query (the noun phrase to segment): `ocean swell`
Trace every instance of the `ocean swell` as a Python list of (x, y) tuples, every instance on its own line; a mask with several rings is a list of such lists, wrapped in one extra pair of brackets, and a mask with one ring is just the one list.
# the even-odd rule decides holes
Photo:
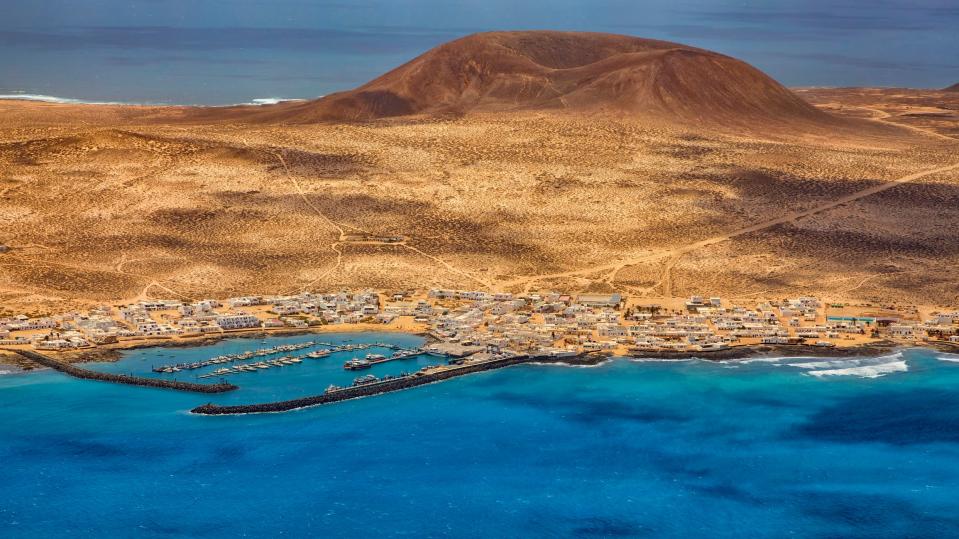
[(941, 361), (948, 362), (959, 363), (959, 354), (955, 354), (947, 353), (943, 352), (936, 355), (936, 359)]
[(869, 358), (858, 358), (797, 363), (790, 363), (791, 366), (808, 370), (805, 374), (816, 377), (837, 376), (855, 376), (865, 378), (877, 378), (892, 373), (908, 371), (908, 365), (901, 352), (889, 355)]
[(16, 100), (63, 104), (85, 104), (108, 105), (133, 104), (131, 103), (89, 101), (77, 99), (67, 98), (38, 94), (24, 94), (17, 93), (13, 94), (0, 94), (0, 100)]
[[(0, 94), (0, 100), (14, 100), (60, 104), (89, 105), (117, 105), (140, 106), (178, 106), (170, 103), (140, 102), (98, 101), (53, 96), (41, 94), (15, 93), (10, 94)], [(233, 105), (207, 105), (210, 106), (258, 106), (280, 104), (278, 103), (297, 101), (304, 101), (304, 99), (296, 98), (289, 98), (268, 97), (264, 98), (253, 98), (249, 102), (237, 103)], [(189, 104), (185, 106), (197, 106)]]

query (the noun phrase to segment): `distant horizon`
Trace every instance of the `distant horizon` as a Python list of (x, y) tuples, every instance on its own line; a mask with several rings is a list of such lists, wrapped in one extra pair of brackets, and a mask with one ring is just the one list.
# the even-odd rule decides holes
[(959, 62), (944, 56), (941, 51), (959, 50), (959, 7), (933, 0), (919, 2), (889, 1), (877, 3), (848, 2), (838, 6), (821, 0), (744, 9), (732, 0), (694, 0), (683, 3), (655, 0), (640, 9), (623, 0), (601, 0), (588, 5), (572, 1), (516, 5), (502, 0), (445, 2), (426, 0), (402, 7), (378, 0), (343, 3), (325, 1), (305, 3), (294, 0), (213, 0), (198, 6), (184, 0), (150, 1), (90, 0), (75, 2), (55, 0), (41, 4), (15, 0), (5, 5), (5, 17), (0, 23), (0, 94), (30, 94), (67, 100), (140, 104), (223, 105), (246, 103), (262, 98), (309, 99), (358, 86), (438, 45), (474, 32), (525, 29), (606, 32), (679, 42), (739, 58), (759, 68), (787, 87), (895, 87), (941, 89), (959, 82)]

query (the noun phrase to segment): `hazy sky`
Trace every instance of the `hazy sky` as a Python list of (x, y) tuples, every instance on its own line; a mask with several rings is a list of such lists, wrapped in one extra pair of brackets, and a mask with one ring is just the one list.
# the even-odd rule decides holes
[(21, 92), (95, 100), (213, 104), (243, 102), (262, 97), (311, 97), (355, 86), (441, 42), (476, 31), (504, 29), (552, 29), (604, 31), (671, 40), (707, 48), (744, 59), (789, 86), (841, 86), (850, 85), (942, 87), (959, 81), (959, 0), (758, 2), (723, 0), (586, 1), (488, 0), (421, 0), (417, 1), (355, 0), (0, 0), (0, 93)]

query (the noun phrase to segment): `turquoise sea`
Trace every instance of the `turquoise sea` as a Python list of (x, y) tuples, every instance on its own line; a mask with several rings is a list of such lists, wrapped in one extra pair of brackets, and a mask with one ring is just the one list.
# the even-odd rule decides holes
[[(593, 368), (527, 364), (387, 395), (280, 414), (221, 417), (192, 416), (187, 410), (204, 402), (251, 402), (313, 394), (356, 376), (341, 369), (348, 354), (230, 378), (242, 388), (231, 394), (210, 396), (76, 380), (50, 372), (0, 375), (0, 537), (375, 537), (959, 537), (959, 357), (912, 349), (900, 354), (864, 360), (789, 359), (725, 363), (614, 360)], [(150, 373), (150, 365), (200, 359), (227, 352), (268, 346), (257, 340), (234, 339), (206, 347), (137, 349), (117, 363), (91, 367), (120, 372)], [(317, 339), (418, 345), (417, 337), (386, 334), (340, 334), (269, 339), (269, 345)], [(430, 358), (374, 367), (373, 374), (417, 368)]]

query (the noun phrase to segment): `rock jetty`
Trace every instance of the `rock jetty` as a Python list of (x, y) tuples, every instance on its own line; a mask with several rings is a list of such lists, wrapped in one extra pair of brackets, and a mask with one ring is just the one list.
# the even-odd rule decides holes
[(7, 351), (17, 353), (33, 362), (56, 370), (77, 378), (93, 380), (130, 385), (178, 390), (183, 391), (205, 393), (220, 393), (234, 390), (239, 387), (225, 382), (210, 384), (202, 384), (178, 381), (99, 372), (81, 368), (32, 351), (5, 349)]

